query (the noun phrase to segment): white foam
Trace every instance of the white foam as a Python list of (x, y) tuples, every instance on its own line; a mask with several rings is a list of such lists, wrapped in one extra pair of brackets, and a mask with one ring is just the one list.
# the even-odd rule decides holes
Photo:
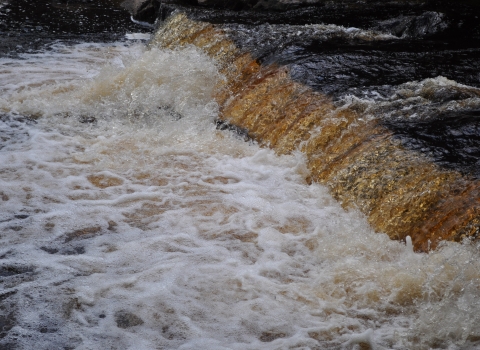
[(126, 39), (131, 40), (148, 40), (151, 38), (151, 34), (147, 33), (128, 33), (125, 35)]
[[(181, 51), (168, 51), (102, 47), (92, 55), (75, 47), (66, 49), (94, 59), (69, 71), (55, 64), (56, 53), (31, 58), (46, 69), (28, 73), (25, 81), (13, 71), (0, 107), (13, 116), (0, 119), (1, 130), (9, 137), (0, 153), (0, 198), (3, 212), (0, 221), (0, 266), (18, 266), (35, 271), (4, 277), (4, 292), (15, 292), (4, 311), (16, 314), (15, 326), (0, 343), (17, 342), (20, 348), (61, 348), (67, 346), (83, 349), (115, 348), (134, 349), (240, 349), (339, 348), (363, 343), (373, 347), (398, 349), (433, 348), (439, 344), (460, 348), (478, 337), (480, 263), (478, 248), (473, 245), (446, 244), (431, 255), (413, 254), (410, 247), (371, 230), (362, 214), (344, 211), (321, 185), (306, 185), (302, 155), (276, 156), (273, 151), (243, 142), (230, 133), (217, 131), (212, 121), (217, 108), (211, 97), (219, 76), (212, 61), (192, 47)], [(41, 115), (37, 124), (28, 124), (16, 119), (15, 113)], [(107, 59), (118, 63), (102, 68), (104, 51), (114, 54)], [(23, 76), (22, 62), (8, 61)], [(69, 90), (51, 95), (68, 80)], [(93, 123), (81, 123), (83, 116), (96, 118)], [(95, 79), (89, 79), (89, 68), (99, 74)]]
[(347, 347), (351, 345), (360, 344), (369, 346), (370, 349), (375, 350), (375, 345), (373, 341), (372, 342), (373, 334), (373, 329), (369, 329), (364, 332), (360, 334), (357, 334), (350, 336), (350, 340), (346, 342), (346, 343), (342, 346)]

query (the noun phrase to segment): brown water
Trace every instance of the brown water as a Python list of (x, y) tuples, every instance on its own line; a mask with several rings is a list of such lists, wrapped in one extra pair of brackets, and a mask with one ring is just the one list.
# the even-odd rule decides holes
[[(148, 46), (136, 41), (64, 43), (58, 42), (38, 51), (0, 59), (0, 346), (7, 349), (369, 349), (479, 349), (479, 248), (476, 243), (445, 242), (429, 253), (414, 253), (412, 243), (391, 240), (386, 234), (374, 231), (368, 221), (398, 225), (371, 213), (405, 207), (414, 212), (401, 216), (414, 219), (428, 213), (452, 213), (446, 219), (420, 221), (448, 228), (467, 222), (475, 195), (475, 180), (431, 162), (427, 157), (406, 148), (378, 116), (381, 110), (397, 119), (400, 105), (429, 106), (428, 91), (477, 91), (442, 78), (404, 84), (395, 97), (383, 101), (354, 98), (335, 100), (289, 79), (289, 72), (280, 66), (262, 66), (235, 46), (219, 28), (177, 17)], [(446, 102), (445, 107), (478, 102), (472, 97)], [(247, 132), (259, 142), (248, 141), (228, 129)], [(462, 181), (470, 186), (457, 193), (450, 189)], [(220, 118), (239, 124), (242, 130), (219, 122)], [(349, 34), (340, 27), (327, 27), (331, 31)], [(438, 202), (442, 193), (451, 193), (447, 200)], [(350, 207), (346, 211), (331, 194)], [(402, 200), (419, 199), (407, 206)]]

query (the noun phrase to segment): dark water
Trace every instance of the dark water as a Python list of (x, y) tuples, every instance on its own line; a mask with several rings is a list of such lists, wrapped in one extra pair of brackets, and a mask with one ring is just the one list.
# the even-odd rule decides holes
[(14, 56), (24, 52), (34, 52), (44, 48), (53, 42), (58, 41), (66, 43), (89, 42), (109, 42), (123, 39), (126, 32), (135, 32), (152, 31), (143, 26), (133, 23), (128, 12), (119, 6), (119, 1), (102, 0), (104, 1), (82, 0), (73, 1), (67, 0), (42, 0), (33, 2), (25, 0), (12, 0), (0, 9), (0, 52), (0, 57)]
[[(478, 90), (472, 89), (480, 87), (480, 8), (475, 4), (466, 2), (432, 1), (419, 4), (372, 2), (358, 4), (346, 2), (342, 3), (323, 3), (316, 6), (293, 9), (288, 11), (229, 11), (192, 8), (182, 8), (191, 18), (215, 23), (223, 28), (238, 47), (253, 54), (264, 65), (275, 64), (288, 66), (293, 79), (333, 98), (341, 101), (347, 96), (384, 102), (381, 108), (375, 108), (377, 117), (385, 120), (385, 125), (393, 131), (406, 147), (425, 154), (440, 165), (479, 178), (480, 173), (477, 169), (480, 151), (478, 106), (466, 102), (479, 96)], [(397, 94), (404, 83), (419, 82), (440, 76), (467, 87), (434, 87), (435, 92), (415, 94), (422, 99), (414, 101)], [(164, 6), (161, 11), (164, 17), (176, 7)], [(396, 112), (400, 105), (411, 112)], [(329, 33), (325, 27), (334, 24)], [(452, 101), (459, 102), (452, 108)]]
[[(431, 3), (424, 5), (405, 5), (370, 2), (362, 5), (334, 4), (303, 8), (284, 12), (243, 12), (189, 9), (190, 17), (227, 26), (229, 34), (238, 46), (250, 52), (263, 63), (276, 63), (290, 66), (293, 78), (327, 94), (341, 95), (353, 88), (372, 87), (379, 88), (384, 85), (395, 85), (410, 81), (442, 76), (470, 86), (480, 86), (480, 20), (480, 8), (448, 3), (443, 4)], [(349, 28), (356, 28), (390, 34), (391, 38), (376, 39), (347, 36), (318, 37), (314, 28), (303, 27), (312, 24), (333, 24)]]
[(399, 139), (406, 145), (413, 149), (429, 155), (436, 160), (438, 164), (451, 168), (461, 169), (465, 174), (473, 174), (476, 178), (480, 178), (480, 110), (468, 110), (464, 111), (455, 111), (440, 113), (434, 122), (429, 121), (411, 122), (399, 122), (387, 124), (396, 134)]

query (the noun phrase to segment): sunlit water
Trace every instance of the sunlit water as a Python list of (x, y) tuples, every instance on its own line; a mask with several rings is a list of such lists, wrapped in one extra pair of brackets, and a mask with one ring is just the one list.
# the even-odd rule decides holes
[(462, 349), (479, 348), (480, 288), (480, 259), (477, 245), (449, 243), (429, 255), (412, 253), (412, 248), (373, 231), (358, 211), (344, 211), (321, 185), (307, 185), (304, 161), (300, 154), (278, 157), (271, 151), (243, 141), (233, 133), (215, 130), (217, 108), (211, 94), (220, 77), (212, 60), (193, 47), (177, 51), (146, 50), (141, 43), (110, 44), (53, 45), (47, 52), (0, 60), (0, 232), (1, 324), (4, 330), (0, 347), (19, 349), (423, 349), (435, 348)]

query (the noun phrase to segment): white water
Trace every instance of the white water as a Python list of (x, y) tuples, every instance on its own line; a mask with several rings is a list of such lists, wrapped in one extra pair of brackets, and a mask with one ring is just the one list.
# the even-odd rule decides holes
[[(426, 349), (433, 348), (466, 349), (478, 348), (480, 308), (480, 261), (477, 245), (447, 244), (429, 255), (412, 253), (411, 248), (372, 231), (364, 217), (354, 211), (345, 212), (321, 186), (305, 184), (306, 171), (301, 155), (277, 157), (272, 151), (242, 141), (230, 133), (217, 131), (213, 122), (217, 109), (211, 95), (219, 76), (213, 63), (194, 48), (171, 52), (120, 43), (112, 46), (98, 45), (57, 46), (43, 54), (24, 56), (22, 60), (0, 59), (0, 109), (4, 115), (0, 123), (0, 275), (4, 296), (0, 315), (14, 326), (0, 344), (15, 344), (18, 349), (343, 349)], [(21, 119), (20, 115), (40, 117), (35, 124)]]

